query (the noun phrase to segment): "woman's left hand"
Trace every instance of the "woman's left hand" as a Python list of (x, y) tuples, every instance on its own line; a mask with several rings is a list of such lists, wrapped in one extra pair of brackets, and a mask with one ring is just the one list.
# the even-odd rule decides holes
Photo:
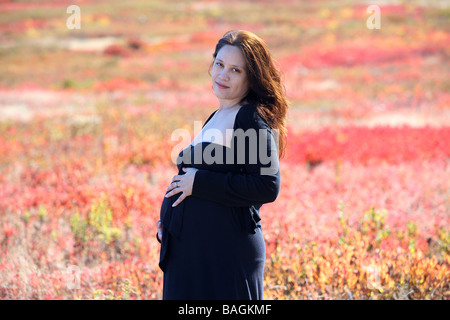
[(182, 192), (179, 198), (173, 203), (172, 207), (176, 206), (188, 196), (192, 194), (193, 185), (195, 176), (195, 174), (198, 169), (194, 168), (183, 168), (182, 170), (186, 173), (183, 175), (175, 175), (172, 179), (172, 183), (168, 186), (167, 191), (171, 191), (164, 196), (167, 198), (172, 196), (178, 193)]

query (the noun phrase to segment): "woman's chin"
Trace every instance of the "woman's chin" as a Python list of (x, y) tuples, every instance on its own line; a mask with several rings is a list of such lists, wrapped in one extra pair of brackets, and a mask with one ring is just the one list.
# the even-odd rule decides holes
[(216, 97), (220, 100), (221, 99), (229, 99), (228, 95), (224, 94), (224, 93), (217, 90), (214, 90), (214, 93)]

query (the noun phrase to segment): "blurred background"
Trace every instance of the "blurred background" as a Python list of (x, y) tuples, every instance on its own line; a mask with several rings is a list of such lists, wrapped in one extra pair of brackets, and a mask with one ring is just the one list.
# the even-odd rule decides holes
[[(112, 98), (106, 92), (127, 91), (127, 98), (116, 94), (114, 98), (148, 111), (155, 110), (155, 104), (166, 110), (184, 104), (184, 109), (197, 108), (204, 110), (202, 116), (209, 114), (215, 102), (209, 89), (208, 69), (216, 42), (227, 30), (245, 29), (260, 35), (269, 45), (284, 74), (286, 89), (292, 104), (291, 115), (294, 121), (305, 122), (303, 112), (319, 112), (345, 122), (345, 117), (367, 122), (392, 121), (423, 123), (443, 121), (442, 117), (434, 114), (442, 111), (448, 100), (448, 46), (449, 10), (447, 1), (379, 1), (379, 29), (369, 29), (368, 24), (375, 18), (366, 10), (372, 3), (361, 1), (157, 1), (1, 1), (1, 72), (0, 85), (5, 89), (19, 90), (27, 88), (37, 91), (34, 99), (16, 96), (23, 118), (42, 110), (29, 106), (41, 99), (44, 104), (61, 98), (53, 90), (67, 92), (67, 102), (51, 110), (66, 114), (74, 111), (86, 113), (104, 98), (110, 103)], [(66, 14), (66, 9), (73, 4), (79, 7), (79, 29), (68, 29), (75, 22), (74, 11)], [(380, 119), (386, 110), (396, 111), (394, 120)], [(15, 113), (9, 108), (2, 108), (2, 117)], [(81, 102), (84, 108), (77, 104), (77, 99), (95, 99)], [(165, 90), (173, 91), (169, 97), (160, 93)], [(2, 97), (2, 103), (8, 107), (7, 97)]]
[(290, 106), (288, 117), (288, 150), (282, 165), (283, 188), (278, 200), (262, 209), (267, 247), (266, 298), (271, 299), (449, 299), (449, 289), (450, 73), (450, 3), (446, 1), (296, 1), (292, 0), (216, 1), (88, 1), (0, 1), (0, 299), (161, 299), (162, 274), (158, 268), (159, 246), (154, 239), (163, 191), (176, 171), (170, 157), (177, 142), (171, 140), (171, 133), (180, 127), (191, 131), (194, 138), (194, 121), (204, 121), (219, 106), (210, 86), (208, 71), (216, 41), (229, 30), (246, 29), (264, 38), (281, 70)]

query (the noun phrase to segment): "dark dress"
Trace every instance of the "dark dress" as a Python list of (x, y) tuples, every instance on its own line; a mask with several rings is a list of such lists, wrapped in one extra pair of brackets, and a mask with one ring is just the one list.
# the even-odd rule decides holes
[[(184, 174), (182, 167), (193, 167), (198, 169), (195, 176), (192, 193), (175, 207), (171, 206), (182, 193), (164, 199), (161, 208), (161, 219), (163, 230), (159, 266), (164, 271), (163, 299), (176, 299), (180, 300), (197, 299), (237, 299), (252, 300), (263, 299), (263, 275), (265, 259), (265, 244), (261, 228), (259, 211), (262, 204), (274, 201), (277, 197), (280, 189), (280, 174), (274, 133), (263, 119), (257, 114), (254, 106), (248, 104), (241, 107), (236, 115), (234, 129), (242, 129), (239, 133), (252, 131), (259, 133), (259, 128), (263, 134), (256, 134), (256, 140), (247, 139), (245, 145), (233, 134), (231, 148), (211, 142), (202, 142), (181, 151), (177, 160), (178, 174)], [(264, 151), (266, 157), (252, 157), (251, 153), (259, 152)], [(208, 155), (216, 160), (213, 164)], [(211, 119), (217, 109), (208, 119), (205, 124)]]

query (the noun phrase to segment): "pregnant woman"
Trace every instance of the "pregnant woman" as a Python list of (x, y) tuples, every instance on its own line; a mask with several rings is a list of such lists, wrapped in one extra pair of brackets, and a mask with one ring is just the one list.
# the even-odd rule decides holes
[(178, 174), (173, 177), (162, 203), (157, 237), (161, 244), (159, 267), (164, 271), (163, 299), (241, 299), (250, 300), (263, 299), (263, 275), (265, 260), (265, 246), (259, 213), (262, 205), (276, 200), (280, 190), (279, 158), (283, 155), (286, 143), (285, 119), (288, 106), (279, 73), (263, 40), (250, 32), (239, 30), (226, 33), (216, 46), (210, 71), (213, 90), (219, 101), (219, 107), (209, 116), (202, 129), (189, 146), (182, 150), (177, 159)]

